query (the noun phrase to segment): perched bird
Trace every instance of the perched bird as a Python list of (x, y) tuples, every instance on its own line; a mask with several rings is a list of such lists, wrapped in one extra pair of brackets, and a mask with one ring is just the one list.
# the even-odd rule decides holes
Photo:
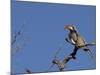
[(64, 29), (69, 30), (69, 33), (68, 38), (65, 39), (66, 41), (74, 45), (75, 47), (73, 53), (71, 54), (74, 59), (75, 59), (75, 55), (76, 55), (78, 49), (81, 48), (85, 51), (90, 51), (88, 52), (92, 53), (90, 49), (89, 49), (87, 45), (86, 47), (86, 42), (84, 38), (80, 35), (76, 29), (77, 28), (73, 25), (66, 25), (65, 24)]

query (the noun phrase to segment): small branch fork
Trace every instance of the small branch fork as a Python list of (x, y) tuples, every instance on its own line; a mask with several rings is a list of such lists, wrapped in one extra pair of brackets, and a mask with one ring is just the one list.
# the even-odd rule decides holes
[(31, 74), (35, 72), (33, 72), (29, 69), (26, 69), (24, 73), (11, 73), (11, 75), (18, 75), (27, 74)]

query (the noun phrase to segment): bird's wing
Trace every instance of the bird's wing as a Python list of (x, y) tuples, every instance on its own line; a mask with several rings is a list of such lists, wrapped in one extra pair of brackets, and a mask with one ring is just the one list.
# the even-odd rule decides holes
[(78, 34), (78, 39), (76, 43), (78, 47), (79, 46), (84, 46), (86, 43), (85, 39), (81, 36), (79, 35)]
[(74, 44), (76, 44), (76, 42), (78, 39), (78, 34), (74, 32), (70, 33), (69, 32), (69, 37), (70, 41)]
[(72, 38), (70, 39), (73, 44), (77, 44), (76, 43)]

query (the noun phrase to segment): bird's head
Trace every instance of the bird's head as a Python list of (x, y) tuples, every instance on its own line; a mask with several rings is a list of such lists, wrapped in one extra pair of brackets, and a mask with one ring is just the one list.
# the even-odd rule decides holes
[(65, 25), (64, 28), (66, 30), (70, 30), (71, 31), (76, 30), (75, 26), (73, 25)]

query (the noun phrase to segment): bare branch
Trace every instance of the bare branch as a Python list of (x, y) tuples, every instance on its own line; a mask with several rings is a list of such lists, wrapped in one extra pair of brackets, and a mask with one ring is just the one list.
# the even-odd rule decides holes
[(56, 59), (55, 58), (52, 62), (52, 63), (57, 65), (60, 71), (63, 71), (65, 66), (64, 65), (60, 60)]

